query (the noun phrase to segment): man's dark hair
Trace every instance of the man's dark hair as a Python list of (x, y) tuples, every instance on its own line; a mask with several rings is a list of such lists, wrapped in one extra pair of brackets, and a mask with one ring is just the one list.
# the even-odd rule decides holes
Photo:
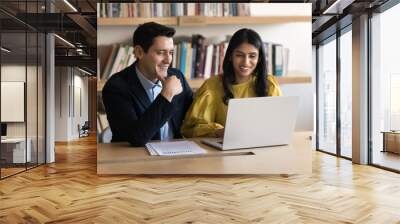
[(143, 49), (146, 53), (153, 43), (154, 38), (161, 36), (172, 37), (175, 33), (175, 29), (171, 27), (169, 27), (153, 22), (150, 22), (139, 25), (138, 28), (134, 31), (133, 36), (133, 46), (140, 45)]

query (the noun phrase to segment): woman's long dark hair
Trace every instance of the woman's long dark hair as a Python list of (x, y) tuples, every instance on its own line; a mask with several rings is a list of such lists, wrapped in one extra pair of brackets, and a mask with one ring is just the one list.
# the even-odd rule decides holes
[(265, 52), (262, 40), (260, 36), (254, 31), (250, 29), (243, 28), (234, 33), (234, 34), (230, 40), (227, 48), (223, 63), (223, 74), (222, 79), (224, 92), (224, 96), (223, 101), (227, 106), (229, 99), (234, 98), (232, 91), (232, 85), (236, 83), (233, 65), (232, 60), (233, 51), (243, 43), (248, 43), (252, 45), (259, 50), (259, 56), (256, 68), (255, 67), (254, 74), (256, 75), (255, 88), (256, 96), (266, 96), (268, 87), (266, 80), (267, 69)]

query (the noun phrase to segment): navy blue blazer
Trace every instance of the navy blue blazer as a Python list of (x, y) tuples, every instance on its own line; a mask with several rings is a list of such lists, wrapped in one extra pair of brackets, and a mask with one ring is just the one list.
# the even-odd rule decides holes
[(179, 94), (174, 96), (172, 102), (167, 101), (160, 93), (152, 103), (150, 101), (137, 76), (134, 62), (134, 64), (115, 74), (106, 82), (102, 92), (102, 96), (108, 120), (112, 133), (112, 142), (127, 141), (134, 146), (142, 146), (151, 140), (160, 140), (160, 129), (167, 121), (171, 121), (170, 124), (175, 138), (181, 138), (180, 128), (186, 112), (191, 104), (193, 98), (193, 94), (191, 89), (183, 75), (179, 70), (172, 68), (168, 68), (168, 76), (174, 75), (181, 80), (183, 91)]

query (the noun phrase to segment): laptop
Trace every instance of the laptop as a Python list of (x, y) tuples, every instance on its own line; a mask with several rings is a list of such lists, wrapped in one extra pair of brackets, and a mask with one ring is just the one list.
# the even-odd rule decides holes
[(248, 148), (272, 146), (286, 145), (291, 142), (295, 126), (298, 110), (299, 98), (295, 96), (279, 96), (275, 97), (262, 97), (233, 99), (229, 100), (226, 124), (223, 139), (219, 138), (210, 138), (202, 139), (201, 142), (222, 150), (227, 150)]

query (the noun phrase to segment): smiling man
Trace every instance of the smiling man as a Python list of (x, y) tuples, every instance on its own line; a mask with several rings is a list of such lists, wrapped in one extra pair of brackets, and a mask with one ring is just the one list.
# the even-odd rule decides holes
[(179, 70), (169, 67), (172, 60), (174, 47), (172, 38), (175, 33), (175, 29), (152, 22), (140, 25), (135, 31), (133, 35), (133, 39), (134, 53), (137, 59), (135, 63), (123, 70), (115, 74), (108, 80), (103, 89), (103, 100), (112, 133), (112, 142), (123, 141), (127, 141), (136, 146), (142, 146), (151, 140), (167, 140), (181, 137), (180, 128), (184, 116), (192, 101), (192, 92), (183, 75)]

